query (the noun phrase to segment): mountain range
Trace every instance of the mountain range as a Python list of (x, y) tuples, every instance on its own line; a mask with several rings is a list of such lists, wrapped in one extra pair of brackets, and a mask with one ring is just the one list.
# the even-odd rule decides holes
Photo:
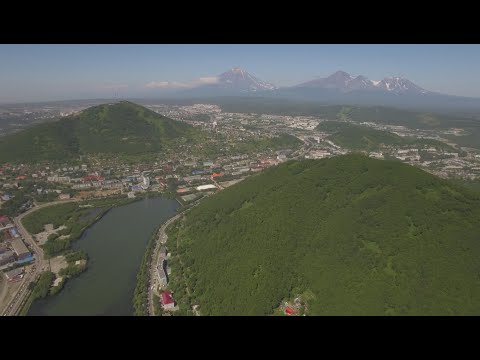
[(295, 86), (297, 88), (310, 88), (335, 89), (343, 92), (358, 91), (377, 91), (398, 94), (427, 94), (431, 92), (424, 89), (407, 79), (400, 77), (388, 77), (377, 81), (369, 79), (362, 75), (354, 77), (343, 71), (338, 71), (333, 74), (325, 78), (322, 78), (306, 82)]
[(337, 90), (342, 92), (361, 91), (376, 91), (397, 94), (428, 94), (432, 92), (426, 90), (415, 84), (410, 80), (400, 77), (387, 77), (379, 81), (371, 80), (362, 75), (353, 76), (343, 71), (338, 71), (328, 77), (316, 79), (303, 83), (289, 87), (278, 87), (271, 83), (261, 80), (243, 69), (235, 67), (217, 76), (214, 83), (206, 85), (200, 85), (188, 90), (189, 93), (193, 92), (213, 90), (234, 91), (241, 93), (246, 93), (291, 90), (302, 88), (317, 89), (324, 89)]
[(325, 78), (318, 78), (292, 86), (284, 87), (278, 87), (273, 84), (262, 80), (243, 69), (235, 67), (215, 77), (216, 81), (205, 85), (199, 85), (192, 88), (179, 90), (168, 95), (175, 97), (202, 97), (239, 96), (283, 98), (321, 102), (327, 104), (375, 105), (409, 107), (440, 108), (480, 108), (480, 99), (448, 95), (427, 90), (408, 79), (399, 76), (391, 77), (386, 77), (380, 80), (372, 80), (362, 75), (353, 76), (343, 71), (338, 71)]

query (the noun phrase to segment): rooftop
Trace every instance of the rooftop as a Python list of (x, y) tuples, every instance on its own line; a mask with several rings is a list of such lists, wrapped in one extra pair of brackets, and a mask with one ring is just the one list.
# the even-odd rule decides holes
[(13, 248), (13, 249), (17, 255), (18, 256), (28, 253), (31, 253), (20, 238), (15, 238), (17, 239), (12, 240), (11, 244)]
[(174, 303), (174, 300), (172, 296), (170, 291), (169, 291), (162, 293), (161, 301), (163, 305), (165, 305), (169, 304)]

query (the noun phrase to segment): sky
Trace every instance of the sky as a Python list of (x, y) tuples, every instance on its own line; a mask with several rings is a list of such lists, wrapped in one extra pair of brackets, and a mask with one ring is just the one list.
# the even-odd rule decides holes
[(209, 82), (216, 76), (234, 67), (240, 67), (259, 78), (279, 86), (295, 85), (315, 78), (327, 76), (340, 69), (354, 75), (363, 75), (375, 81), (388, 76), (402, 76), (428, 90), (454, 95), (480, 97), (480, 45), (360, 45), (320, 45), (295, 44), (275, 45), (258, 44), (216, 45), (212, 44), (178, 45), (27, 45), (20, 45), (0, 45), (0, 103), (13, 102), (43, 101), (111, 97), (115, 94), (126, 97), (140, 97), (152, 94), (152, 88), (166, 88), (189, 87)]

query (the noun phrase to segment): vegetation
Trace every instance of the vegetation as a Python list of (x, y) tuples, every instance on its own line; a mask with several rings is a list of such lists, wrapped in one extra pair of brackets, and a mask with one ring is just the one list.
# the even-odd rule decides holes
[(334, 143), (346, 148), (359, 151), (372, 151), (379, 150), (383, 147), (390, 146), (432, 146), (446, 151), (457, 152), (454, 148), (442, 142), (436, 140), (401, 137), (391, 132), (373, 129), (365, 126), (359, 126), (351, 123), (332, 121), (327, 121), (319, 124), (318, 129), (323, 131), (336, 132), (327, 138), (334, 142)]
[(105, 153), (110, 154), (138, 155), (162, 151), (170, 147), (177, 141), (181, 143), (195, 141), (202, 137), (201, 131), (185, 123), (173, 120), (160, 115), (141, 106), (125, 101), (114, 104), (109, 104), (92, 107), (83, 111), (79, 114), (67, 117), (55, 122), (39, 124), (0, 139), (0, 162), (16, 161), (21, 162), (33, 162), (45, 160), (62, 160), (76, 158), (80, 155)]
[(64, 225), (65, 228), (49, 236), (47, 242), (42, 246), (47, 257), (58, 254), (70, 248), (71, 242), (79, 238), (87, 227), (96, 221), (109, 209), (108, 207), (96, 208), (81, 208), (78, 203), (67, 203), (47, 207), (43, 209), (34, 212), (26, 216), (22, 221), (23, 224), (28, 231), (34, 234), (44, 231), (44, 224), (53, 224), (54, 228)]
[(153, 299), (154, 315), (157, 316), (158, 316), (162, 315), (163, 311), (160, 302), (160, 297), (155, 294), (153, 294)]
[(31, 197), (25, 194), (24, 192), (19, 190), (11, 191), (9, 193), (14, 196), (14, 197), (2, 204), (1, 209), (1, 213), (11, 217), (15, 217), (30, 207), (31, 204), (33, 203)]
[(46, 297), (49, 293), (50, 288), (55, 278), (55, 277), (54, 273), (48, 271), (42, 273), (31, 295), (32, 300), (34, 300)]
[[(51, 286), (50, 295), (54, 295), (61, 291), (68, 280), (73, 277), (77, 276), (83, 272), (87, 269), (87, 254), (83, 251), (70, 251), (65, 254), (65, 258), (67, 262), (68, 266), (60, 271), (58, 275), (61, 277), (61, 281), (56, 285), (52, 287)], [(79, 264), (75, 263), (80, 260)]]
[(72, 242), (81, 237), (85, 229), (102, 217), (112, 206), (121, 206), (139, 199), (128, 199), (124, 197), (114, 198), (90, 200), (81, 203), (77, 202), (73, 202), (50, 206), (40, 210), (33, 212), (25, 217), (22, 222), (25, 227), (30, 233), (37, 234), (44, 231), (44, 225), (52, 223), (55, 229), (63, 225), (65, 228), (49, 236), (47, 242), (42, 246), (47, 257), (51, 257), (69, 249)]
[(44, 225), (51, 223), (56, 228), (67, 223), (67, 221), (71, 218), (73, 213), (78, 209), (78, 203), (71, 202), (47, 207), (41, 210), (36, 211), (24, 217), (22, 221), (23, 226), (32, 234), (37, 234), (44, 231)]
[[(273, 314), (283, 299), (291, 299), (306, 292), (312, 294), (307, 301), (309, 315), (476, 315), (480, 313), (480, 245), (478, 241), (480, 208), (480, 197), (478, 193), (452, 182), (438, 178), (419, 169), (399, 162), (375, 160), (359, 155), (347, 155), (321, 160), (291, 161), (258, 174), (205, 200), (171, 228), (168, 241), (172, 252), (172, 274), (171, 285), (178, 303), (199, 304), (202, 315), (256, 315)], [(179, 284), (179, 273), (184, 282)]]
[(28, 299), (23, 307), (20, 312), (20, 316), (26, 316), (31, 305), (35, 300), (39, 299), (44, 298), (49, 295), (51, 287), (55, 279), (55, 274), (49, 271), (41, 273), (41, 274), (36, 284), (32, 282), (28, 285), (28, 289), (32, 291)]
[(158, 232), (159, 228), (157, 228), (152, 234), (147, 246), (147, 248), (142, 260), (139, 271), (137, 275), (137, 284), (134, 293), (133, 301), (134, 313), (135, 316), (144, 316), (148, 315), (148, 303), (147, 301), (149, 273), (152, 255), (155, 247), (156, 239)]

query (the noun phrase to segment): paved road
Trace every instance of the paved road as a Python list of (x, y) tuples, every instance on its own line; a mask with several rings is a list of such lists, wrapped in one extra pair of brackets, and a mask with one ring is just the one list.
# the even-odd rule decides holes
[(28, 285), (32, 280), (36, 278), (44, 271), (49, 270), (49, 262), (45, 260), (43, 250), (34, 240), (28, 231), (24, 227), (21, 221), (23, 218), (31, 213), (43, 208), (63, 203), (79, 201), (78, 199), (72, 199), (70, 200), (64, 200), (51, 202), (36, 206), (30, 209), (26, 212), (14, 218), (14, 222), (22, 238), (30, 245), (34, 252), (35, 258), (36, 256), (35, 266), (32, 271), (27, 272), (22, 280), (22, 284), (5, 310), (2, 314), (4, 316), (13, 316), (17, 314), (30, 292), (28, 289)]
[(153, 290), (152, 287), (156, 286), (158, 277), (156, 273), (156, 267), (159, 262), (160, 258), (160, 247), (167, 242), (167, 236), (165, 232), (166, 228), (173, 222), (183, 215), (183, 212), (176, 215), (168, 220), (163, 224), (159, 230), (156, 244), (155, 245), (154, 253), (152, 255), (149, 274), (148, 303), (148, 313), (150, 316), (154, 316)]
[(159, 251), (161, 246), (166, 243), (168, 237), (165, 232), (166, 228), (172, 223), (182, 216), (187, 212), (193, 208), (198, 205), (201, 199), (198, 199), (194, 205), (171, 218), (164, 223), (159, 230), (157, 240), (155, 247), (154, 252), (151, 259), (149, 275), (148, 290), (148, 316), (154, 316), (154, 312), (153, 291), (152, 286), (156, 286), (158, 283), (157, 279), (158, 279), (156, 268), (159, 261), (160, 255)]

